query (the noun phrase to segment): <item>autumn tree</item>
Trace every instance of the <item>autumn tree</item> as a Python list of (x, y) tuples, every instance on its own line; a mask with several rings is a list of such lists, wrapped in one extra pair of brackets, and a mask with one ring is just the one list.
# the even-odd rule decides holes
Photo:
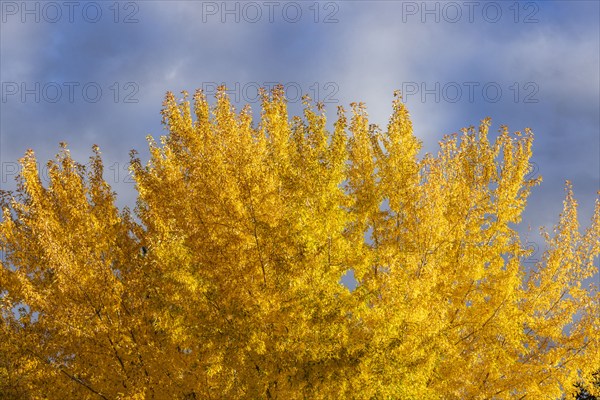
[[(0, 398), (154, 399), (276, 399), (505, 399), (574, 398), (579, 382), (591, 382), (599, 355), (599, 293), (591, 278), (598, 277), (597, 258), (600, 253), (600, 204), (597, 200), (590, 227), (580, 231), (571, 184), (567, 183), (563, 211), (553, 232), (542, 231), (547, 246), (542, 258), (533, 268), (526, 261), (529, 253), (517, 230), (530, 191), (541, 179), (530, 177), (533, 134), (529, 131), (511, 133), (503, 126), (497, 135), (489, 135), (490, 119), (441, 140), (439, 153), (422, 155), (405, 105), (397, 95), (386, 130), (370, 124), (364, 104), (351, 104), (350, 116), (339, 106), (332, 132), (327, 129), (324, 107), (305, 98), (303, 115), (290, 118), (282, 87), (263, 93), (260, 120), (255, 124), (249, 106), (237, 113), (221, 87), (212, 106), (199, 90), (191, 103), (167, 94), (162, 115), (168, 134), (157, 141), (149, 137), (150, 159), (146, 164), (132, 151), (131, 168), (139, 198), (135, 211), (116, 209), (115, 195), (105, 180), (99, 148), (95, 147), (88, 168), (73, 160), (64, 144), (55, 160), (48, 163), (50, 182), (44, 186), (33, 151), (26, 152), (15, 193), (4, 193), (0, 240), (5, 255), (0, 274)], [(352, 292), (339, 281), (351, 270), (359, 283)], [(597, 393), (597, 386), (584, 385), (588, 393)]]
[(576, 395), (576, 400), (598, 400), (598, 397), (600, 397), (600, 370), (592, 374), (593, 379), (592, 384), (587, 386), (595, 388), (599, 396), (595, 396), (586, 389), (586, 385), (579, 383), (576, 384), (578, 391)]

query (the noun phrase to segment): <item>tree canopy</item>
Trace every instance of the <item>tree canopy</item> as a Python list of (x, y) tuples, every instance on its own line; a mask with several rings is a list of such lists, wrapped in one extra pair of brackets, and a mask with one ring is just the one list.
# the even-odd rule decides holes
[[(552, 232), (542, 231), (547, 248), (535, 266), (526, 261), (530, 251), (517, 231), (531, 189), (542, 180), (530, 177), (533, 134), (528, 130), (512, 133), (503, 125), (492, 140), (489, 119), (440, 140), (438, 153), (420, 156), (421, 142), (415, 137), (406, 105), (396, 96), (386, 130), (369, 123), (365, 104), (351, 104), (350, 115), (340, 106), (331, 132), (327, 128), (324, 107), (305, 98), (303, 115), (290, 118), (282, 87), (262, 93), (262, 113), (255, 124), (249, 106), (237, 112), (221, 87), (212, 106), (201, 91), (180, 101), (168, 92), (162, 113), (168, 133), (157, 141), (149, 137), (150, 160), (145, 163), (132, 151), (131, 168), (138, 196), (136, 210), (117, 209), (114, 192), (104, 178), (100, 150), (95, 145), (88, 168), (74, 161), (64, 143), (56, 159), (49, 162), (49, 184), (42, 183), (33, 151), (26, 151), (16, 191), (3, 193), (0, 244), (5, 254), (0, 271), (0, 398), (161, 399), (507, 399), (574, 398), (579, 383), (592, 395), (599, 388), (590, 384), (599, 359), (599, 294), (592, 278), (599, 276), (596, 261), (600, 253), (600, 204), (597, 200), (590, 227), (580, 230), (572, 187), (567, 182), (564, 208)], [(349, 271), (356, 277), (357, 287), (351, 291), (339, 281)]]

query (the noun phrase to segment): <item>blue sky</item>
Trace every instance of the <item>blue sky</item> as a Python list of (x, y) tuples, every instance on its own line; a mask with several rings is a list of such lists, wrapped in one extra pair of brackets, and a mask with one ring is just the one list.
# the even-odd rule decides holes
[(146, 135), (158, 136), (165, 133), (160, 124), (160, 109), (165, 92), (205, 88), (209, 92), (224, 82), (239, 105), (250, 103), (257, 112), (256, 87), (284, 83), (294, 112), (299, 111), (298, 90), (324, 102), (332, 120), (337, 106), (360, 100), (367, 104), (372, 121), (385, 128), (395, 88), (403, 90), (417, 136), (424, 141), (424, 151), (434, 152), (441, 137), (491, 116), (494, 130), (504, 123), (513, 131), (530, 127), (535, 135), (534, 160), (545, 182), (533, 191), (523, 222), (536, 232), (540, 225), (551, 227), (557, 220), (564, 196), (564, 180), (571, 180), (581, 207), (581, 222), (587, 226), (600, 183), (600, 9), (597, 1), (555, 1), (533, 2), (497, 1), (454, 2), (416, 1), (245, 1), (120, 1), (73, 2), (0, 1), (0, 78), (2, 85), (0, 120), (1, 188), (13, 188), (15, 164), (28, 148), (33, 148), (43, 164), (57, 152), (59, 141), (66, 141), (76, 159), (86, 163), (94, 143), (103, 151), (108, 181), (119, 194), (119, 205), (134, 205), (135, 193), (127, 174), (128, 152), (135, 148), (146, 158)]

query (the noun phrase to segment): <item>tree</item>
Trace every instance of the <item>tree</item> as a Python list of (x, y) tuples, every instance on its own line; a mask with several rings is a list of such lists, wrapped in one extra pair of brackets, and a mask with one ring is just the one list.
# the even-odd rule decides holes
[[(490, 119), (441, 140), (439, 154), (419, 157), (421, 145), (414, 135), (408, 111), (397, 96), (386, 132), (369, 123), (365, 105), (353, 103), (349, 120), (340, 106), (332, 133), (327, 130), (324, 108), (305, 99), (303, 117), (289, 118), (282, 87), (262, 94), (262, 114), (256, 127), (248, 107), (236, 113), (222, 87), (211, 107), (201, 91), (196, 92), (193, 105), (167, 94), (162, 115), (169, 133), (157, 142), (149, 137), (150, 159), (146, 166), (132, 151), (131, 168), (139, 195), (135, 212), (116, 209), (114, 193), (103, 178), (102, 158), (96, 146), (88, 169), (72, 159), (65, 145), (49, 167), (50, 183), (42, 185), (33, 151), (26, 152), (16, 193), (4, 193), (0, 240), (6, 256), (1, 269), (0, 393), (6, 398), (203, 398), (329, 399), (333, 398), (460, 399), (558, 398), (575, 395), (577, 381), (590, 382), (599, 353), (598, 288), (584, 283), (599, 273), (594, 263), (600, 253), (600, 201), (596, 205), (590, 227), (580, 234), (577, 218), (577, 203), (567, 182), (564, 209), (552, 234), (544, 231), (547, 248), (540, 262), (530, 268), (526, 260), (529, 253), (516, 230), (530, 190), (541, 180), (530, 178), (532, 132), (511, 132), (504, 126), (492, 143), (489, 138)], [(352, 270), (359, 284), (352, 292), (340, 283), (340, 277)]]
[[(576, 395), (576, 400), (597, 400), (600, 395), (600, 371), (595, 371), (597, 372), (592, 373), (593, 383), (587, 386), (587, 389), (585, 385), (580, 383), (576, 384), (578, 391)], [(596, 397), (588, 390), (589, 388), (595, 389)]]

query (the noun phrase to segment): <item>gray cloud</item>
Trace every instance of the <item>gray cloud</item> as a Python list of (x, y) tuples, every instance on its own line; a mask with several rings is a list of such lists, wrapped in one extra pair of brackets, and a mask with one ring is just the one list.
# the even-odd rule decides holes
[[(129, 150), (136, 147), (145, 157), (146, 134), (162, 135), (159, 110), (166, 90), (177, 92), (225, 82), (240, 105), (251, 100), (254, 111), (260, 106), (254, 99), (255, 86), (277, 81), (288, 84), (289, 95), (294, 96), (298, 88), (325, 102), (332, 119), (337, 105), (359, 100), (367, 103), (372, 120), (384, 126), (391, 111), (392, 91), (419, 87), (418, 93), (404, 93), (418, 136), (424, 140), (425, 151), (434, 151), (442, 135), (479, 122), (483, 117), (492, 116), (495, 130), (502, 123), (517, 131), (530, 126), (535, 132), (534, 159), (545, 179), (541, 187), (535, 188), (525, 220), (534, 227), (555, 222), (562, 205), (564, 180), (571, 179), (585, 219), (589, 218), (599, 185), (599, 109), (598, 4), (593, 2), (538, 2), (526, 9), (526, 3), (520, 3), (517, 17), (508, 2), (481, 2), (470, 23), (463, 5), (461, 19), (454, 23), (446, 21), (454, 16), (446, 3), (429, 2), (429, 7), (439, 7), (438, 16), (406, 8), (423, 2), (318, 2), (318, 15), (312, 3), (279, 3), (271, 18), (263, 2), (256, 2), (262, 14), (255, 23), (250, 21), (258, 15), (244, 3), (229, 2), (228, 8), (240, 10), (229, 14), (220, 9), (222, 2), (155, 1), (134, 3), (138, 10), (121, 8), (117, 24), (108, 3), (94, 3), (102, 7), (102, 19), (93, 24), (79, 16), (71, 23), (65, 18), (56, 23), (21, 21), (20, 15), (6, 15), (1, 28), (1, 76), (3, 84), (40, 85), (40, 102), (31, 93), (21, 102), (21, 93), (10, 95), (1, 103), (0, 154), (3, 163), (14, 162), (31, 146), (44, 162), (58, 150), (58, 141), (67, 141), (78, 160), (87, 161), (92, 143), (100, 144), (115, 188), (120, 193), (120, 204), (134, 204), (133, 184), (124, 181)], [(498, 102), (491, 102), (481, 90), (487, 84), (495, 84), (503, 90)], [(97, 103), (88, 100), (82, 90), (87, 83), (91, 98), (96, 84), (103, 93)], [(55, 104), (45, 100), (53, 95), (53, 82), (60, 86), (63, 94)], [(496, 4), (503, 12), (496, 23), (489, 21)], [(69, 101), (67, 82), (76, 82), (73, 101)], [(289, 22), (295, 18), (293, 4), (298, 4), (303, 13), (296, 23)], [(125, 16), (133, 11), (138, 23), (122, 23)], [(455, 88), (463, 90), (461, 99), (452, 103)], [(469, 101), (469, 84), (475, 84), (473, 101)], [(423, 95), (421, 85), (435, 93)], [(2, 187), (11, 185), (4, 173)], [(528, 16), (538, 22), (522, 23)], [(299, 112), (297, 100), (290, 109)], [(480, 13), (487, 6), (489, 14)]]

